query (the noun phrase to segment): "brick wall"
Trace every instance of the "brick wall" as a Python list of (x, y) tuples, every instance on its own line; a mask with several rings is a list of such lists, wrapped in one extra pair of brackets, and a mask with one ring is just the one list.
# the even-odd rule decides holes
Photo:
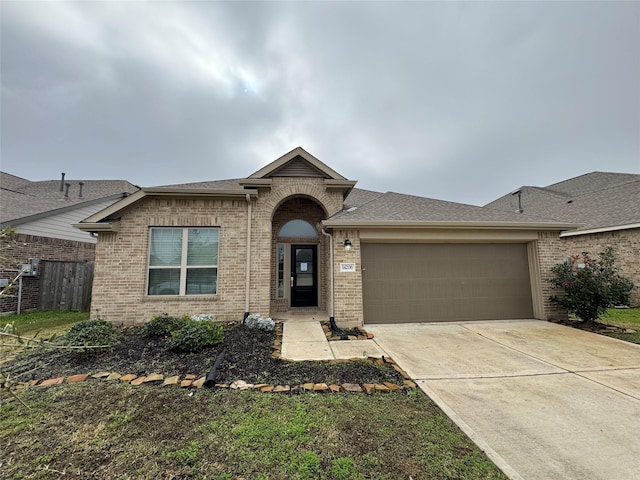
[[(254, 206), (252, 241), (252, 259), (251, 284), (255, 286), (263, 286), (256, 291), (252, 291), (252, 312), (269, 312), (272, 306), (283, 309), (282, 302), (273, 302), (273, 292), (270, 285), (275, 282), (275, 265), (272, 261), (275, 252), (274, 237), (278, 230), (272, 223), (279, 220), (275, 216), (282, 205), (294, 199), (306, 199), (315, 205), (310, 215), (316, 219), (321, 212), (322, 219), (327, 218), (342, 209), (343, 201), (341, 191), (327, 189), (322, 178), (314, 178), (273, 177), (271, 189), (263, 188), (259, 190), (259, 196)], [(318, 260), (319, 264), (324, 257), (324, 269), (321, 265), (322, 277), (318, 279), (322, 283), (319, 297), (327, 298), (328, 280), (325, 276), (328, 268), (327, 251), (323, 246), (325, 242), (319, 239)], [(311, 225), (316, 225), (310, 220)]]
[[(163, 312), (172, 315), (211, 313), (220, 321), (243, 319), (245, 299), (246, 234), (247, 218), (247, 202), (242, 200), (179, 199), (154, 198), (143, 200), (134, 208), (123, 214), (118, 233), (101, 233), (98, 238), (91, 314), (116, 323), (133, 324), (142, 323)], [(220, 227), (219, 243), (218, 293), (214, 295), (171, 297), (146, 295), (149, 236), (149, 226), (162, 227)]]
[[(363, 325), (363, 305), (360, 238), (358, 230), (335, 230), (333, 234), (334, 254), (334, 265), (335, 317), (337, 324), (344, 327), (359, 326)], [(340, 272), (340, 263), (356, 263), (356, 268), (354, 272)], [(349, 239), (353, 245), (348, 253), (344, 247), (344, 239)]]
[(539, 232), (537, 244), (538, 252), (542, 294), (544, 306), (544, 313), (547, 319), (567, 319), (567, 314), (565, 310), (551, 303), (550, 296), (561, 293), (553, 288), (550, 282), (552, 275), (551, 268), (555, 265), (561, 262), (565, 255), (563, 252), (563, 243), (559, 236), (559, 232)]
[[(212, 313), (221, 321), (242, 319), (245, 312), (245, 301), (247, 218), (247, 202), (243, 200), (147, 198), (123, 214), (118, 233), (101, 233), (97, 244), (92, 305), (92, 315), (117, 323), (131, 324), (142, 323), (161, 313), (174, 315)], [(275, 237), (280, 225), (294, 217), (307, 220), (313, 225), (342, 208), (342, 195), (340, 191), (326, 189), (322, 178), (273, 178), (272, 188), (260, 188), (258, 198), (252, 201), (249, 313), (270, 314), (275, 292)], [(218, 294), (209, 296), (162, 297), (146, 295), (147, 271), (150, 226), (201, 227), (220, 227), (218, 282)], [(320, 265), (319, 274), (321, 308), (326, 308), (328, 285), (327, 270)], [(326, 264), (328, 255), (324, 240), (319, 237), (316, 241), (318, 245), (318, 262)]]
[(593, 255), (598, 255), (608, 246), (613, 247), (615, 256), (615, 264), (618, 268), (620, 274), (632, 280), (636, 286), (631, 296), (631, 305), (640, 307), (640, 228), (632, 229), (565, 237), (561, 238), (563, 255), (568, 256), (587, 252)]
[[(18, 274), (20, 265), (28, 262), (29, 258), (37, 258), (41, 260), (74, 261), (93, 261), (95, 256), (95, 244), (59, 239), (20, 234), (16, 234), (10, 237), (0, 239), (0, 253), (2, 257), (2, 268), (0, 268), (0, 278), (13, 279)], [(23, 287), (21, 311), (33, 310), (37, 308), (38, 300), (40, 293), (40, 276), (34, 277), (23, 277)], [(12, 291), (10, 296), (0, 299), (0, 313), (12, 313), (17, 311), (17, 287)]]

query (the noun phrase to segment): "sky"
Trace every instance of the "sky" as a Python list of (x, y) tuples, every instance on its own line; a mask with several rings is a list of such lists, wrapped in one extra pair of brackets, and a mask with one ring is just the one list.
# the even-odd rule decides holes
[(32, 180), (58, 179), (63, 171), (69, 179), (125, 179), (141, 187), (246, 177), (299, 145), (364, 190), (391, 191), (481, 206), (524, 185), (544, 186), (593, 171), (640, 173), (640, 2), (334, 2), (88, 1), (81, 2), (2, 0), (0, 4), (0, 170)]

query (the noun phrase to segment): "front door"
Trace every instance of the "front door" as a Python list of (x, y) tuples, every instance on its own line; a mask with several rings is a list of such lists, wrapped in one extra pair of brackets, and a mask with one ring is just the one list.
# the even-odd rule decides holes
[(291, 245), (291, 307), (305, 307), (318, 305), (317, 294), (317, 245)]

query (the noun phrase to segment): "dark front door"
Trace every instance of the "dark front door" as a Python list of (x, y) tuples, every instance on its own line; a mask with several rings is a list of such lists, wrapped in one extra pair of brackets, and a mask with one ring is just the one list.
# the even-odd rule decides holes
[(291, 245), (291, 307), (298, 307), (317, 306), (317, 245)]

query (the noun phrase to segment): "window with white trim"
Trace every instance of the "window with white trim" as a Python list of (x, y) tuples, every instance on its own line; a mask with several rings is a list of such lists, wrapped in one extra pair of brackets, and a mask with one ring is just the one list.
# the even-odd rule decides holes
[(148, 295), (186, 295), (217, 294), (217, 281), (219, 238), (219, 228), (187, 228), (153, 227), (150, 231), (149, 265), (148, 280)]

